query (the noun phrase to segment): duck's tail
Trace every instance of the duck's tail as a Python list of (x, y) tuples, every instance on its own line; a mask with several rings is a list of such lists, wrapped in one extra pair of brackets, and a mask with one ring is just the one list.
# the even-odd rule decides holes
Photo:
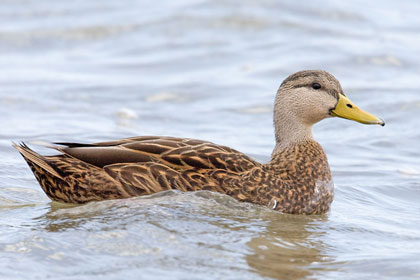
[(13, 147), (16, 148), (26, 161), (31, 168), (32, 169), (34, 165), (41, 169), (45, 172), (47, 172), (51, 175), (56, 177), (60, 179), (63, 179), (54, 168), (50, 165), (45, 157), (35, 152), (31, 149), (24, 143), (23, 142), (19, 145), (13, 142)]
[(60, 191), (61, 187), (68, 187), (68, 185), (63, 178), (63, 176), (59, 174), (59, 170), (55, 169), (48, 161), (48, 158), (37, 153), (30, 149), (24, 142), (20, 144), (13, 143), (14, 148), (16, 148), (23, 157), (31, 169), (37, 180), (48, 197), (53, 200), (58, 201), (66, 202), (64, 197), (60, 197)]
[[(26, 161), (42, 188), (49, 198), (55, 201), (67, 203), (83, 203), (107, 199), (127, 198), (133, 196), (132, 192), (128, 191), (117, 181), (112, 178), (102, 169), (65, 154), (50, 156), (43, 156), (35, 152), (24, 143), (13, 145), (21, 154)], [(46, 146), (60, 151), (61, 148), (48, 144)]]

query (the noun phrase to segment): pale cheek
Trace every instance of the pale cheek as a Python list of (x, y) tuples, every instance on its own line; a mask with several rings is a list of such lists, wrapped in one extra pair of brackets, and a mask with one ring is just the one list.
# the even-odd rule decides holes
[(312, 119), (313, 122), (318, 122), (326, 118), (328, 118), (330, 117), (329, 113), (329, 109), (333, 107), (334, 106), (330, 106), (330, 100), (325, 100), (325, 98), (324, 98), (323, 102), (318, 103), (318, 106), (314, 106), (311, 111)]
[(321, 121), (323, 119), (327, 118), (329, 116), (328, 111), (323, 108), (318, 108), (317, 112), (316, 110), (316, 115), (317, 121)]
[(308, 106), (303, 110), (299, 112), (303, 118), (304, 123), (313, 124), (320, 121), (328, 116), (328, 114), (326, 114), (324, 109), (320, 106), (313, 106), (315, 104), (311, 104), (313, 105), (312, 106)]

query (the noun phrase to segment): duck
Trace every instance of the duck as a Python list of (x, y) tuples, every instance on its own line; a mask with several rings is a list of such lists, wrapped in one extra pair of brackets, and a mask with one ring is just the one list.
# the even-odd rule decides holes
[(12, 143), (26, 161), (43, 190), (51, 200), (64, 203), (78, 204), (113, 199), (123, 199), (154, 194), (162, 191), (175, 190), (186, 192), (204, 190), (218, 192), (232, 197), (239, 201), (263, 205), (280, 212), (292, 214), (323, 214), (329, 210), (334, 197), (334, 185), (327, 157), (322, 147), (313, 137), (312, 129), (314, 124), (326, 118), (337, 117), (351, 120), (364, 124), (386, 125), (383, 120), (359, 108), (345, 95), (339, 82), (334, 76), (324, 70), (304, 70), (291, 75), (282, 82), (275, 97), (273, 113), (275, 140), (275, 145), (269, 163), (261, 163), (234, 149), (207, 141), (195, 139), (164, 136), (141, 136), (91, 144), (59, 142), (47, 146), (56, 150), (58, 155), (44, 156), (35, 152), (24, 143)]

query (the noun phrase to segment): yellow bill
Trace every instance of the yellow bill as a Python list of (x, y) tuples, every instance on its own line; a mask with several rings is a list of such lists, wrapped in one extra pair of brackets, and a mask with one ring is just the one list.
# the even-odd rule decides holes
[(384, 126), (385, 122), (381, 119), (367, 112), (362, 110), (355, 105), (352, 101), (345, 96), (341, 94), (339, 94), (338, 102), (335, 108), (331, 111), (330, 115), (356, 121), (365, 124), (378, 124)]

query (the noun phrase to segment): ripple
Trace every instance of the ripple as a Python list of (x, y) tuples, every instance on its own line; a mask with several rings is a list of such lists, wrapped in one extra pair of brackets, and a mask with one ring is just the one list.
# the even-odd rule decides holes
[[(0, 68), (2, 119), (0, 138), (0, 241), (1, 277), (7, 279), (49, 278), (106, 279), (139, 278), (168, 279), (241, 279), (407, 279), (419, 276), (418, 254), (420, 250), (419, 205), (420, 198), (418, 132), (419, 87), (418, 78), (420, 40), (418, 34), (419, 20), (416, 1), (351, 1), (310, 1), (303, 6), (292, 1), (252, 0), (237, 1), (179, 0), (161, 0), (158, 5), (150, 5), (143, 1), (28, 1), (3, 1), (0, 7)], [(171, 191), (141, 198), (97, 202), (84, 205), (68, 205), (52, 202), (46, 197), (23, 160), (10, 145), (11, 140), (56, 140), (94, 142), (138, 135), (170, 135), (206, 139), (233, 147), (267, 162), (274, 143), (272, 131), (272, 102), (279, 84), (291, 72), (310, 68), (328, 70), (338, 77), (346, 93), (361, 107), (384, 118), (388, 123), (385, 127), (364, 126), (347, 120), (329, 119), (314, 127), (314, 134), (327, 152), (337, 189), (331, 212), (320, 216), (297, 216), (278, 213), (262, 206), (239, 202), (225, 195), (204, 192), (184, 193)]]

